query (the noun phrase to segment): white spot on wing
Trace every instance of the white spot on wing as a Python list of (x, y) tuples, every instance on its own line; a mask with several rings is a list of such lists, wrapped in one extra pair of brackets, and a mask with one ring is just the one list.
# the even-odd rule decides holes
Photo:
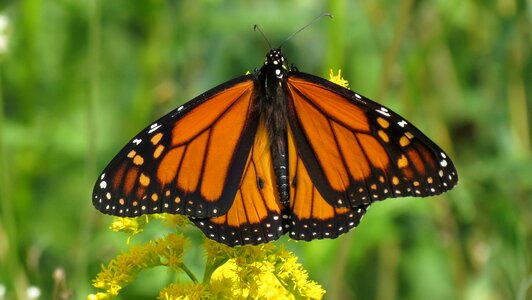
[(155, 131), (161, 127), (161, 125), (156, 123), (152, 124), (150, 127), (150, 131), (149, 129), (148, 133), (151, 133)]
[(401, 127), (405, 127), (407, 124), (407, 122), (403, 120), (399, 122), (398, 121), (398, 125)]
[(387, 117), (390, 117), (390, 115), (385, 108), (381, 107), (382, 108), (375, 110), (379, 113)]
[(107, 186), (107, 185), (106, 181), (101, 181), (100, 183), (100, 187), (101, 189), (105, 189)]
[(132, 142), (137, 145), (138, 145), (143, 141), (140, 139), (134, 139)]
[(181, 106), (177, 109), (177, 111), (181, 111), (184, 107), (183, 105)]

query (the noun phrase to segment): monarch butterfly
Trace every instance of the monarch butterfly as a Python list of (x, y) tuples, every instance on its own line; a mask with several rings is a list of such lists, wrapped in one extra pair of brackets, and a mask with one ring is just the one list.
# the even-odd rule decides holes
[(230, 80), (202, 94), (167, 114), (137, 134), (107, 166), (95, 184), (93, 195), (93, 205), (103, 213), (128, 217), (157, 213), (186, 214), (210, 238), (230, 246), (266, 243), (288, 233), (292, 239), (303, 240), (334, 238), (357, 226), (370, 204), (375, 201), (393, 197), (437, 195), (454, 187), (458, 179), (454, 164), (440, 148), (409, 122), (391, 110), (339, 85), (288, 66), (280, 48), (269, 50), (263, 66), (253, 73)]

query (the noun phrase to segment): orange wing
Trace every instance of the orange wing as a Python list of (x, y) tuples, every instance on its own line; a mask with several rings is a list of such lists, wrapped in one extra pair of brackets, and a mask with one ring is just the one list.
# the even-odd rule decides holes
[(289, 100), (289, 120), (298, 154), (301, 158), (311, 181), (319, 192), (328, 203), (336, 207), (364, 207), (374, 201), (391, 197), (435, 195), (452, 188), (457, 182), (456, 170), (443, 151), (415, 127), (390, 110), (349, 90), (317, 77), (302, 73), (290, 75), (287, 81)]
[(291, 184), (290, 193), (290, 237), (299, 240), (308, 240), (328, 238), (335, 238), (341, 234), (345, 233), (357, 226), (365, 213), (368, 206), (364, 205), (355, 208), (345, 207), (335, 207), (323, 198), (313, 182), (309, 173), (297, 150), (296, 143), (292, 131), (288, 130), (288, 138), (289, 176)]
[[(204, 232), (206, 236), (219, 242), (232, 246), (246, 244), (260, 244), (278, 239), (288, 229), (282, 224), (287, 221), (287, 214), (279, 199), (267, 132), (263, 121), (260, 121), (254, 143), (248, 156), (243, 175), (232, 205), (226, 214), (212, 218), (191, 218), (194, 223)], [(282, 217), (284, 213), (286, 217)]]
[(224, 214), (231, 206), (241, 180), (241, 176), (247, 163), (245, 158), (250, 151), (258, 124), (258, 118), (251, 112), (254, 85), (251, 76), (243, 76), (219, 86), (178, 108), (149, 126), (135, 137), (111, 162), (102, 173), (94, 188), (93, 199), (94, 206), (104, 213), (121, 216), (137, 216), (142, 214), (167, 212), (184, 214), (197, 217), (210, 217)]

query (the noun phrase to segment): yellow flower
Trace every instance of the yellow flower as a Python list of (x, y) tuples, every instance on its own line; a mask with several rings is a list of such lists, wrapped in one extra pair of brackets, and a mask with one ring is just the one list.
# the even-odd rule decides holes
[(152, 215), (152, 218), (161, 219), (163, 220), (165, 225), (169, 227), (183, 227), (192, 224), (190, 220), (186, 216), (177, 214), (168, 214), (164, 213), (166, 214), (156, 214)]
[[(297, 261), (297, 257), (291, 253), (277, 247), (272, 243), (255, 246), (247, 246), (231, 247), (206, 239), (204, 244), (206, 255), (206, 262), (203, 281), (199, 282), (184, 261), (184, 254), (187, 247), (187, 240), (182, 234), (172, 233), (162, 238), (137, 245), (130, 246), (128, 251), (120, 254), (104, 266), (93, 282), (93, 286), (104, 291), (87, 296), (87, 300), (111, 299), (118, 295), (123, 288), (133, 282), (141, 270), (160, 266), (187, 274), (191, 281), (174, 283), (160, 290), (158, 298), (166, 300), (186, 299), (190, 300), (201, 299), (321, 299), (325, 292), (320, 285), (308, 278), (308, 274)], [(116, 218), (112, 226), (113, 230), (128, 233), (132, 235), (140, 233), (151, 218), (160, 219), (177, 229), (190, 223), (186, 217), (163, 214), (136, 218)]]
[(334, 73), (332, 69), (330, 69), (330, 81), (341, 86), (345, 88), (348, 88), (348, 81), (344, 79), (341, 75), (341, 71), (339, 68), (338, 73), (338, 75), (334, 75)]
[(212, 298), (209, 292), (207, 287), (202, 284), (199, 284), (190, 282), (183, 284), (172, 284), (165, 288), (160, 291), (158, 299), (165, 300), (191, 300), (210, 299)]
[(105, 300), (110, 299), (109, 295), (107, 293), (103, 293), (99, 292), (101, 293), (92, 294), (88, 295), (87, 300)]
[(186, 241), (183, 236), (175, 234), (170, 234), (165, 237), (155, 241), (151, 241), (139, 246), (132, 246), (129, 251), (121, 254), (111, 261), (108, 266), (104, 266), (93, 282), (94, 287), (105, 290), (110, 296), (116, 296), (123, 287), (129, 284), (136, 279), (138, 273), (144, 269), (162, 265), (168, 266), (176, 270), (180, 269), (183, 262), (183, 251)]
[(111, 225), (110, 230), (117, 232), (123, 232), (127, 234), (131, 237), (143, 231), (144, 226), (148, 221), (148, 217), (143, 216), (141, 217), (130, 218), (122, 217), (115, 217)]

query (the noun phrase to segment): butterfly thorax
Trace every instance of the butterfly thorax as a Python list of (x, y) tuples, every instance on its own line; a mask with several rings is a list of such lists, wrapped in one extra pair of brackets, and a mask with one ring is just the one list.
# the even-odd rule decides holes
[(257, 89), (255, 96), (257, 105), (256, 109), (259, 111), (259, 117), (265, 124), (269, 139), (270, 145), (270, 149), (274, 165), (274, 169), (277, 180), (277, 186), (281, 203), (287, 207), (289, 200), (289, 190), (287, 146), (287, 128), (288, 116), (287, 118), (286, 79), (288, 74), (288, 70), (285, 64), (285, 60), (280, 49), (272, 49), (266, 57), (263, 67), (255, 73), (255, 82)]

